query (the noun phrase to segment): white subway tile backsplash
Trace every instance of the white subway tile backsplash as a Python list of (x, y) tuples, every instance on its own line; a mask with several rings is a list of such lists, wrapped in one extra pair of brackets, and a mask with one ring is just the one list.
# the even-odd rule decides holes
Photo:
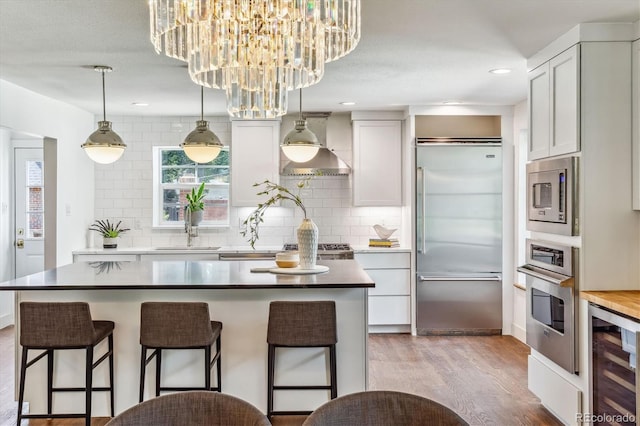
[[(197, 116), (123, 116), (110, 119), (127, 145), (127, 150), (119, 161), (110, 165), (96, 165), (95, 180), (95, 219), (121, 220), (133, 230), (123, 235), (120, 244), (124, 247), (134, 246), (139, 247), (181, 245), (186, 245), (186, 236), (182, 228), (166, 229), (152, 229), (152, 195), (153, 189), (152, 146), (178, 146), (190, 131), (194, 129)], [(307, 215), (318, 225), (320, 242), (345, 242), (354, 245), (366, 245), (369, 237), (376, 237), (371, 225), (382, 222), (386, 226), (395, 227), (401, 222), (401, 208), (385, 207), (352, 207), (352, 181), (350, 176), (322, 176), (313, 178), (306, 187), (298, 191), (297, 185), (303, 178), (294, 176), (289, 177), (282, 176), (279, 183), (295, 194), (299, 193), (307, 208)], [(303, 217), (302, 210), (285, 200), (280, 207), (268, 208), (256, 247), (272, 247), (296, 240), (296, 230)], [(240, 223), (252, 212), (253, 208), (232, 208), (230, 210), (230, 226), (211, 229), (202, 229), (193, 244), (203, 246), (248, 246), (246, 239), (240, 235)], [(205, 117), (210, 123), (210, 129), (228, 146), (231, 140), (231, 123), (226, 116)], [(346, 144), (340, 158), (351, 161), (350, 147)]]

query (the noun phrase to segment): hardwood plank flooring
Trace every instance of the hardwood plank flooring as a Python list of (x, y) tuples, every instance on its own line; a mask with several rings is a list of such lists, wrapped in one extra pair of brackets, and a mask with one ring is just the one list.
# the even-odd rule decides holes
[[(371, 334), (369, 340), (369, 372), (370, 390), (386, 389), (413, 393), (433, 399), (452, 408), (472, 425), (546, 425), (553, 426), (561, 424), (541, 406), (539, 400), (527, 390), (527, 357), (529, 348), (511, 336), (424, 336), (414, 337), (407, 334)], [(17, 404), (14, 400), (14, 331), (13, 326), (0, 330), (0, 425), (15, 425)], [(24, 420), (23, 425), (40, 426), (79, 426), (84, 424), (83, 419)], [(282, 426), (296, 426), (301, 424), (305, 417), (287, 418), (282, 416), (274, 419), (272, 424)], [(109, 418), (93, 418), (92, 426), (103, 426)]]
[(414, 337), (406, 334), (384, 335), (369, 335), (369, 373), (370, 389), (385, 389), (414, 393), (437, 401), (453, 409), (472, 425), (562, 425), (540, 403), (538, 399), (527, 390), (527, 356), (530, 352), (528, 347), (511, 336), (422, 336)]

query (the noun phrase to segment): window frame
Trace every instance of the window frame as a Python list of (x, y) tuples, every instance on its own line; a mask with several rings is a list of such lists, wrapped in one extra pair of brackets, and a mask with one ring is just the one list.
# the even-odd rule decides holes
[[(152, 170), (153, 174), (152, 179), (153, 190), (152, 199), (152, 227), (155, 229), (180, 229), (184, 228), (184, 221), (167, 221), (163, 219), (164, 205), (163, 189), (190, 189), (198, 186), (200, 183), (197, 179), (197, 172), (198, 168), (204, 168), (213, 167), (210, 165), (193, 163), (193, 165), (185, 166), (196, 170), (196, 183), (162, 183), (163, 175), (162, 154), (166, 151), (176, 151), (183, 150), (178, 146), (152, 146), (153, 165)], [(227, 217), (226, 221), (218, 221), (204, 220), (198, 225), (202, 228), (226, 228), (230, 227), (230, 183), (205, 183), (205, 189), (210, 188), (226, 188), (227, 192)], [(225, 146), (222, 150), (229, 152), (229, 147)], [(231, 166), (230, 162), (227, 166), (230, 176), (230, 170)]]

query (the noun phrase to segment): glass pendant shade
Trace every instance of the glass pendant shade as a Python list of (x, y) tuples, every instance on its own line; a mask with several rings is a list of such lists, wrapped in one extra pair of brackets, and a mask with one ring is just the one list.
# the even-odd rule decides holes
[(105, 91), (105, 73), (113, 71), (111, 67), (99, 65), (94, 67), (94, 71), (101, 72), (102, 78), (103, 120), (98, 122), (98, 129), (89, 136), (85, 143), (81, 145), (88, 157), (95, 162), (101, 164), (109, 164), (118, 160), (123, 154), (126, 146), (118, 134), (111, 129), (112, 123), (106, 120)]
[(101, 164), (109, 164), (118, 160), (123, 154), (126, 147), (121, 138), (116, 133), (111, 130), (111, 122), (107, 121), (100, 121), (98, 129), (89, 136), (87, 140), (82, 146), (89, 158), (95, 162)]
[(286, 135), (281, 145), (282, 150), (287, 157), (292, 161), (302, 163), (309, 161), (315, 157), (321, 147), (315, 134), (308, 129), (305, 120), (296, 120), (295, 128)]
[(187, 156), (193, 161), (197, 163), (207, 163), (215, 159), (220, 152), (223, 146), (218, 137), (209, 129), (207, 121), (202, 120), (198, 120), (196, 129), (189, 133), (184, 142), (180, 145)]
[(286, 91), (307, 87), (320, 81), (323, 76), (325, 63), (338, 59), (352, 51), (360, 41), (360, 0), (149, 0), (150, 22), (150, 38), (157, 52), (187, 62), (190, 77), (196, 83), (208, 87), (225, 90), (227, 98), (227, 109), (231, 116), (241, 118), (272, 118), (287, 114)]

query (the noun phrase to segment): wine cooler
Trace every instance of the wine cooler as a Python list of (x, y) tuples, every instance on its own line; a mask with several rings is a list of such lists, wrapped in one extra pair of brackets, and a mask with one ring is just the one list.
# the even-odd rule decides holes
[(592, 397), (591, 406), (593, 412), (581, 415), (590, 417), (581, 420), (596, 425), (638, 425), (637, 418), (637, 409), (640, 395), (637, 377), (637, 363), (636, 350), (640, 336), (640, 323), (636, 320), (608, 310), (597, 305), (589, 304), (589, 324), (591, 332)]

